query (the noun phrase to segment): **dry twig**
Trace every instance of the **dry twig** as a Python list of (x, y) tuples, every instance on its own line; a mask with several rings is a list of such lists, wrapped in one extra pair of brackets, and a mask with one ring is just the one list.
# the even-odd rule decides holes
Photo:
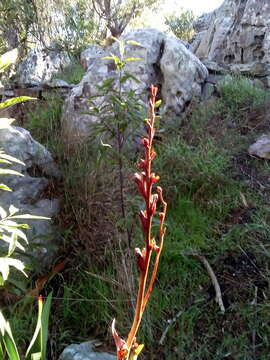
[(223, 303), (221, 289), (216, 276), (211, 266), (205, 257), (201, 255), (194, 253), (191, 254), (191, 255), (199, 259), (202, 263), (206, 269), (211, 279), (213, 285), (215, 289), (216, 297), (216, 301), (219, 305), (220, 309), (223, 314), (225, 313), (225, 308)]

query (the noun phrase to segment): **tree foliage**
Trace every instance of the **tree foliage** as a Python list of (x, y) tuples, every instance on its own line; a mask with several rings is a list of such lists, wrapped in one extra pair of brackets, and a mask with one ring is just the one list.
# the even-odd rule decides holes
[(102, 24), (102, 19), (98, 18), (91, 2), (87, 0), (48, 0), (44, 1), (40, 0), (1, 0), (0, 5), (0, 51), (3, 52), (15, 48), (19, 48), (21, 56), (25, 54), (29, 47), (40, 45), (46, 48), (56, 44), (61, 48), (73, 52), (82, 46), (82, 44), (88, 43), (100, 37), (105, 28)]
[(154, 6), (159, 1), (155, 0), (92, 0), (94, 8), (99, 17), (105, 21), (106, 26), (110, 32), (113, 37), (119, 37), (123, 32), (131, 20), (136, 17), (140, 15), (145, 8)]
[(167, 17), (166, 16), (165, 23), (174, 34), (177, 37), (182, 40), (186, 41), (190, 41), (194, 34), (193, 26), (192, 25), (196, 17), (192, 10), (187, 10), (181, 9), (180, 14), (181, 15), (171, 15)]

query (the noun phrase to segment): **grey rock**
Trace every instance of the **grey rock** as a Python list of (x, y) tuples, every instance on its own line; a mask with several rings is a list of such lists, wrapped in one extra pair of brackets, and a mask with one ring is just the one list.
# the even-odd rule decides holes
[(184, 108), (186, 103), (190, 101), (193, 96), (201, 96), (201, 87), (208, 75), (207, 69), (203, 65), (182, 43), (173, 38), (166, 38), (164, 42), (165, 44), (163, 53), (160, 62), (160, 67), (163, 80), (161, 90), (162, 88), (162, 97), (164, 104), (164, 109), (165, 113), (177, 115), (180, 115)]
[(44, 88), (70, 88), (71, 86), (70, 84), (65, 81), (61, 79), (56, 79), (56, 78), (49, 81), (44, 81), (42, 85), (43, 85)]
[(28, 56), (24, 61), (19, 64), (14, 82), (21, 87), (39, 86), (45, 81), (50, 81), (52, 78), (52, 76), (60, 71), (66, 66), (70, 64), (70, 60), (68, 56), (64, 53), (58, 50), (53, 50), (37, 48), (33, 48), (30, 52)]
[(231, 0), (225, 0), (219, 9), (212, 13), (211, 21), (207, 29), (201, 38), (199, 46), (195, 49), (195, 53), (199, 58), (206, 57), (219, 63), (228, 65), (235, 64), (244, 64), (261, 63), (266, 64), (270, 62), (270, 4), (269, 0), (243, 0), (239, 1)]
[(225, 65), (223, 65), (223, 66), (214, 61), (211, 60), (207, 58), (202, 58), (201, 61), (206, 67), (209, 72), (209, 73), (220, 74), (225, 74), (229, 73), (229, 68)]
[(246, 75), (254, 77), (264, 77), (270, 75), (270, 64), (266, 64), (259, 62), (252, 62), (254, 63), (240, 64), (232, 64), (230, 67), (231, 71), (242, 74), (242, 75)]
[(261, 89), (265, 89), (265, 87), (267, 87), (263, 81), (259, 79), (256, 78), (252, 80), (252, 83), (254, 87)]
[[(207, 69), (183, 44), (180, 40), (170, 37), (164, 33), (154, 29), (144, 29), (140, 30), (135, 30), (123, 36), (123, 40), (136, 40), (140, 45), (136, 45), (126, 44), (124, 57), (136, 57), (141, 59), (138, 61), (128, 62), (125, 71), (133, 75), (139, 82), (134, 81), (131, 77), (123, 86), (124, 90), (130, 89), (142, 94), (141, 99), (143, 103), (147, 104), (147, 97), (146, 90), (150, 84), (159, 85), (162, 90), (163, 110), (165, 114), (179, 114), (194, 95), (201, 94), (201, 87), (208, 75)], [(75, 87), (71, 91), (65, 102), (62, 120), (63, 120), (63, 135), (71, 147), (89, 135), (89, 124), (98, 121), (97, 117), (87, 114), (89, 107), (88, 97), (97, 95), (99, 92), (96, 85), (101, 85), (105, 79), (116, 77), (117, 73), (114, 64), (112, 60), (106, 60), (98, 58), (93, 58), (91, 64), (81, 82)], [(118, 43), (115, 43), (101, 56), (113, 54), (119, 55)], [(105, 99), (97, 98), (96, 106)]]
[[(0, 146), (6, 153), (24, 162), (25, 166), (15, 163), (8, 167), (23, 174), (25, 176), (1, 175), (0, 182), (5, 184), (11, 188), (12, 192), (0, 191), (0, 203), (3, 208), (7, 210), (11, 204), (20, 209), (20, 214), (27, 213), (33, 215), (45, 216), (50, 218), (56, 215), (59, 210), (59, 201), (56, 199), (46, 199), (41, 196), (43, 191), (45, 190), (49, 183), (48, 177), (59, 177), (60, 173), (54, 162), (50, 153), (40, 144), (33, 139), (28, 131), (22, 128), (10, 126), (8, 128), (0, 129)], [(23, 220), (24, 223), (28, 223), (31, 228), (27, 233), (28, 239), (31, 247), (35, 246), (36, 250), (30, 250), (30, 255), (33, 255), (42, 269), (50, 265), (56, 250), (55, 236), (53, 227), (50, 220)], [(38, 177), (30, 175), (35, 171), (35, 167), (39, 173)], [(3, 163), (0, 167), (4, 167)]]
[(217, 84), (218, 83), (224, 79), (225, 75), (211, 74), (210, 73), (207, 79), (207, 83)]
[(211, 83), (208, 83), (208, 82), (204, 85), (203, 89), (202, 98), (203, 100), (207, 100), (214, 94), (215, 90), (215, 85)]
[(199, 33), (203, 31), (208, 30), (209, 25), (210, 26), (213, 16), (213, 12), (209, 12), (211, 13), (205, 13), (198, 17), (193, 23), (193, 27), (196, 32)]
[(89, 341), (79, 344), (74, 344), (70, 345), (66, 348), (64, 350), (61, 355), (60, 354), (59, 360), (116, 360), (116, 356), (114, 355), (103, 352), (96, 352), (93, 350), (93, 346), (94, 342), (93, 341)]
[(270, 159), (270, 135), (266, 135), (264, 134), (257, 139), (255, 143), (250, 146), (248, 150), (249, 155), (257, 156), (261, 158), (268, 159)]
[(106, 55), (105, 49), (100, 46), (95, 44), (93, 44), (83, 51), (82, 52), (80, 56), (80, 61), (83, 67), (84, 71), (87, 71), (91, 65), (95, 62), (95, 59), (99, 59)]

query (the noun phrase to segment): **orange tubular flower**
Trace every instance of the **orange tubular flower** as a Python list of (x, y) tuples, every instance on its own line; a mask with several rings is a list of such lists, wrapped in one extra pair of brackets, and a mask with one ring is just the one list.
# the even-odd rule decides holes
[[(154, 125), (155, 123), (155, 107), (156, 97), (158, 89), (152, 85), (150, 87), (150, 98), (149, 102), (150, 108), (150, 116), (146, 123), (147, 131), (147, 136), (142, 138), (141, 143), (145, 149), (145, 157), (139, 160), (138, 166), (142, 171), (134, 175), (134, 181), (136, 182), (139, 192), (145, 200), (145, 210), (142, 210), (139, 214), (141, 225), (144, 235), (145, 244), (142, 250), (135, 248), (135, 254), (137, 258), (137, 262), (140, 273), (139, 286), (137, 297), (136, 309), (132, 326), (126, 341), (119, 337), (115, 329), (115, 321), (113, 321), (112, 328), (112, 332), (115, 342), (117, 350), (117, 356), (118, 360), (131, 360), (137, 358), (138, 353), (138, 349), (142, 349), (142, 346), (136, 343), (136, 337), (146, 305), (153, 289), (158, 267), (160, 255), (162, 251), (165, 232), (165, 228), (164, 224), (167, 208), (167, 204), (163, 198), (163, 192), (160, 186), (156, 187), (156, 193), (152, 193), (153, 185), (159, 180), (159, 176), (152, 172), (152, 160), (157, 156), (152, 146), (155, 133)], [(158, 204), (161, 206), (162, 210), (159, 214), (159, 234), (158, 245), (152, 235), (152, 222), (155, 215)], [(151, 262), (152, 256), (154, 260)]]

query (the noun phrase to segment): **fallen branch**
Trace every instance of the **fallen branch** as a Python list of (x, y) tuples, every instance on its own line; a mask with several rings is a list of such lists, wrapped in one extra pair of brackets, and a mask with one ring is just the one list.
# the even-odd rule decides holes
[(225, 312), (225, 308), (223, 303), (221, 289), (216, 276), (211, 266), (205, 257), (201, 255), (194, 253), (189, 254), (199, 259), (202, 263), (206, 269), (212, 281), (212, 283), (215, 289), (216, 297), (215, 299), (219, 306), (222, 313), (224, 314)]
[(162, 334), (161, 339), (160, 337), (159, 344), (162, 345), (163, 345), (165, 338), (169, 330), (181, 315), (182, 315), (183, 311), (182, 310), (178, 312), (173, 319), (171, 319), (167, 320), (168, 324), (163, 333)]

